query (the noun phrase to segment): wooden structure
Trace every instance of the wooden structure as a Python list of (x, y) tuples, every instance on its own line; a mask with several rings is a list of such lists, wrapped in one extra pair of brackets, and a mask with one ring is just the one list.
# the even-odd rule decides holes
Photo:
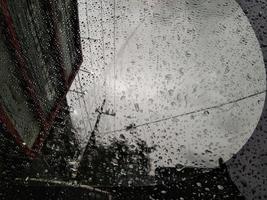
[(1, 129), (6, 133), (11, 135), (28, 156), (34, 158), (42, 146), (45, 139), (57, 115), (75, 76), (82, 62), (82, 56), (80, 40), (77, 0), (56, 0), (52, 1), (34, 0), (24, 0), (16, 1), (0, 0), (0, 51), (1, 55), (0, 62), (0, 123)]

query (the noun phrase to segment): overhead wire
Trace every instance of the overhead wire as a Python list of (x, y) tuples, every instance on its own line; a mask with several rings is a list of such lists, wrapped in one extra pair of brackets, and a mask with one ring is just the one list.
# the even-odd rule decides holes
[[(233, 100), (227, 102), (212, 106), (204, 108), (199, 109), (192, 111), (180, 114), (168, 117), (157, 120), (152, 121), (145, 123), (139, 124), (134, 126), (133, 128), (136, 128), (152, 124), (158, 123), (163, 121), (167, 121), (168, 120), (177, 118), (202, 112), (213, 109), (220, 108), (227, 105), (239, 102), (244, 100), (250, 98), (266, 93), (266, 90), (262, 90), (264, 91), (260, 91), (247, 96), (243, 97)], [(129, 129), (126, 127), (124, 128), (123, 128), (111, 131), (106, 132), (102, 132), (102, 134), (106, 134), (118, 132), (125, 131)]]
[[(82, 99), (84, 104), (86, 114), (88, 123), (89, 123), (90, 128), (91, 132), (93, 130), (92, 127), (90, 120), (90, 117), (87, 107), (84, 97), (84, 95), (82, 95)], [(81, 88), (82, 87), (80, 77), (78, 73), (77, 77), (78, 75), (78, 79), (80, 86), (80, 90)]]
[[(86, 127), (84, 119), (84, 115), (83, 115), (81, 103), (79, 94), (78, 93), (74, 93), (78, 95), (77, 96), (79, 106), (81, 113), (82, 120), (81, 121), (82, 121), (85, 133), (86, 135)], [(78, 87), (76, 82), (78, 81), (76, 80), (74, 80), (74, 84), (75, 88), (80, 88)], [(80, 121), (78, 122), (80, 123)]]
[[(114, 82), (114, 86), (113, 84), (114, 88), (114, 112), (116, 112), (116, 31), (115, 33), (116, 29), (116, 0), (113, 0), (113, 17), (114, 21), (113, 28), (113, 38), (114, 36), (113, 41), (113, 68)], [(114, 117), (114, 130), (116, 130), (116, 117)]]
[(105, 52), (105, 48), (104, 33), (103, 17), (104, 16), (103, 13), (103, 0), (100, 1), (101, 5), (101, 32), (102, 48), (102, 55), (104, 70), (104, 97), (106, 100), (107, 96), (107, 71), (106, 67)]
[[(90, 28), (89, 28), (90, 26), (88, 14), (88, 4), (86, 1), (86, 20), (87, 26), (88, 38), (90, 38)], [(88, 40), (90, 55), (90, 66), (92, 70), (93, 68), (93, 61), (92, 63), (93, 57), (91, 45), (91, 40)], [(94, 96), (93, 94), (94, 98), (94, 107), (96, 107), (96, 87), (95, 78), (95, 74), (93, 74), (93, 84)]]

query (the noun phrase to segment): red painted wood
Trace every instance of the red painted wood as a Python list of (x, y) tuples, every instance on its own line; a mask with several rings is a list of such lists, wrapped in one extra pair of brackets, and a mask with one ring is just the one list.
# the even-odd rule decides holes
[(19, 77), (26, 85), (25, 89), (28, 95), (32, 101), (35, 112), (37, 119), (41, 121), (41, 123), (42, 127), (40, 127), (46, 131), (47, 131), (46, 126), (46, 124), (45, 115), (43, 111), (40, 103), (37, 97), (33, 82), (32, 81), (29, 77), (27, 71), (27, 67), (26, 60), (22, 53), (20, 44), (17, 38), (12, 18), (9, 12), (7, 1), (8, 0), (0, 0), (0, 4), (3, 12), (5, 22), (7, 26), (7, 32), (9, 41), (15, 54), (15, 58), (17, 62), (16, 68), (17, 68), (21, 77)]
[(36, 154), (33, 150), (26, 145), (17, 131), (14, 127), (15, 127), (9, 118), (6, 114), (3, 108), (0, 103), (0, 120), (5, 126), (5, 128), (10, 135), (14, 138), (15, 142), (19, 145), (26, 155), (32, 158), (35, 158)]
[[(66, 97), (67, 93), (68, 92), (75, 77), (78, 72), (83, 61), (81, 49), (80, 36), (79, 28), (79, 24), (78, 17), (72, 26), (75, 33), (76, 38), (75, 39), (75, 44), (79, 51), (80, 52), (77, 58), (76, 63), (72, 69), (73, 69), (69, 77), (67, 78), (64, 64), (63, 59), (61, 56), (60, 60), (61, 76), (64, 76), (65, 90), (64, 94), (57, 100), (46, 120), (47, 130), (49, 130), (52, 126), (55, 119), (62, 106), (62, 103)], [(58, 48), (57, 50), (60, 55), (62, 51), (62, 47), (60, 46), (59, 37), (59, 30), (57, 25), (56, 24), (56, 19), (54, 14), (52, 14), (54, 10), (54, 7), (52, 3), (49, 5), (52, 12), (50, 14), (52, 17), (55, 35), (54, 39), (55, 37), (54, 43)], [(45, 132), (43, 134), (39, 134), (32, 148), (34, 151), (39, 152), (42, 147), (43, 143), (49, 134)], [(77, 4), (74, 4), (76, 5), (72, 6), (77, 8)]]
[(76, 37), (75, 40), (75, 44), (78, 49), (80, 53), (69, 77), (66, 76), (66, 72), (63, 60), (62, 49), (59, 38), (60, 38), (59, 31), (56, 21), (56, 17), (54, 13), (54, 9), (53, 4), (47, 3), (50, 5), (51, 15), (54, 31), (53, 43), (58, 53), (59, 65), (60, 69), (61, 77), (64, 83), (64, 92), (62, 96), (58, 98), (50, 113), (46, 116), (37, 97), (32, 80), (29, 78), (26, 60), (22, 53), (20, 43), (17, 38), (12, 18), (9, 11), (8, 6), (7, 0), (0, 0), (1, 8), (3, 12), (5, 22), (7, 26), (7, 32), (8, 38), (12, 48), (15, 52), (15, 58), (18, 64), (17, 67), (22, 80), (26, 85), (25, 89), (27, 92), (33, 103), (37, 120), (40, 120), (42, 130), (39, 134), (32, 147), (31, 148), (24, 144), (24, 142), (12, 123), (8, 116), (0, 104), (0, 119), (5, 125), (8, 133), (12, 135), (12, 136), (16, 142), (30, 158), (36, 158), (43, 145), (43, 144), (49, 133), (49, 129), (51, 128), (56, 117), (62, 106), (62, 102), (66, 97), (68, 91), (79, 69), (82, 62), (82, 57), (78, 21), (74, 21), (74, 25), (73, 25)]
[[(67, 94), (72, 82), (73, 82), (74, 79), (76, 74), (77, 74), (79, 69), (82, 62), (82, 58), (75, 66), (75, 70), (72, 72), (70, 77), (69, 78), (68, 83), (69, 81), (68, 88), (64, 94), (55, 104), (55, 105), (52, 110), (47, 119), (47, 128), (49, 129), (51, 128), (56, 117), (58, 113), (62, 107), (62, 103), (66, 97)], [(43, 134), (39, 134), (32, 148), (35, 152), (39, 152), (41, 150), (43, 143), (47, 137), (49, 133), (45, 132)]]

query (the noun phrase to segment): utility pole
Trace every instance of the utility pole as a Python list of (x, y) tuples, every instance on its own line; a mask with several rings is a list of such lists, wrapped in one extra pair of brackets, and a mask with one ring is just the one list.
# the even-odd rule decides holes
[(89, 139), (83, 152), (79, 157), (78, 160), (78, 164), (77, 169), (79, 168), (82, 161), (83, 160), (87, 160), (88, 158), (87, 159), (88, 155), (90, 157), (96, 147), (96, 134), (98, 131), (98, 126), (100, 122), (101, 116), (104, 115), (115, 116), (115, 112), (113, 110), (111, 111), (108, 109), (104, 111), (104, 107), (106, 102), (106, 99), (104, 99), (101, 106), (96, 109), (97, 114), (98, 113), (96, 121), (92, 131)]
[(93, 130), (92, 129), (91, 135), (85, 149), (84, 154), (88, 149), (89, 148), (90, 150), (90, 147), (94, 147), (96, 142), (95, 139), (95, 134), (98, 130), (98, 126), (101, 118), (101, 116), (103, 113), (104, 106), (106, 101), (106, 99), (104, 99), (100, 108), (101, 109), (96, 109), (96, 110), (98, 113), (97, 117)]

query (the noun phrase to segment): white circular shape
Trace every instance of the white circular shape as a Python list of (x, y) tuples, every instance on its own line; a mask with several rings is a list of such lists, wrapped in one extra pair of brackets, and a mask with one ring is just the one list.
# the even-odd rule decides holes
[[(151, 156), (155, 166), (172, 166), (179, 164), (188, 166), (207, 167), (216, 167), (220, 156), (226, 161), (243, 146), (251, 135), (257, 124), (264, 105), (266, 85), (265, 69), (261, 50), (253, 30), (242, 10), (236, 2), (231, 0), (189, 1), (165, 0), (150, 0), (148, 1), (126, 1), (118, 2), (116, 9), (117, 15), (115, 27), (116, 46), (115, 63), (112, 56), (107, 55), (113, 51), (112, 44), (112, 32), (113, 24), (105, 26), (105, 62), (110, 64), (105, 66), (105, 71), (94, 72), (99, 75), (94, 89), (92, 84), (87, 86), (90, 95), (97, 90), (97, 100), (93, 100), (91, 96), (87, 96), (88, 107), (95, 104), (100, 106), (105, 97), (107, 101), (106, 108), (115, 109), (116, 117), (108, 116), (102, 117), (99, 129), (102, 140), (123, 134), (130, 139), (137, 137), (146, 140), (148, 144), (155, 144), (159, 146)], [(133, 123), (139, 125), (136, 129), (137, 133), (133, 136), (130, 131), (120, 130)], [(102, 50), (97, 48), (91, 47), (94, 54), (86, 55), (87, 50), (84, 51), (85, 57), (101, 54)], [(99, 59), (93, 58), (94, 67), (103, 65)], [(94, 70), (86, 59), (83, 66), (90, 70)], [(106, 86), (102, 85), (106, 78)], [(86, 43), (85, 49), (89, 47)], [(119, 131), (113, 133), (114, 129)]]

